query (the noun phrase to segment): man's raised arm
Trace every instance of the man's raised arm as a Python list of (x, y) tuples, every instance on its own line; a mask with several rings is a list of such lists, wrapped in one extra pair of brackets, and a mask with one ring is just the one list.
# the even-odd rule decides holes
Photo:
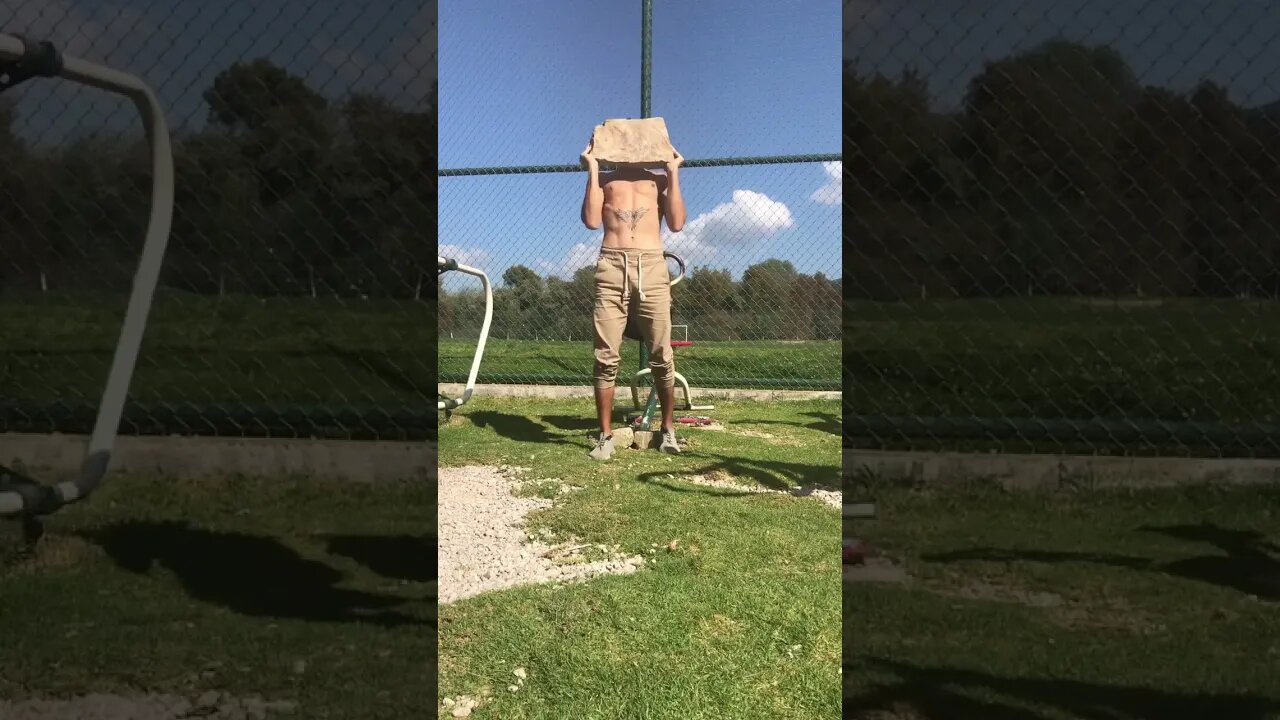
[(581, 158), (587, 163), (588, 177), (582, 208), (581, 218), (584, 225), (591, 230), (600, 229), (603, 221), (602, 217), (604, 197), (603, 189), (600, 185), (598, 161), (589, 154), (584, 153)]
[(686, 210), (680, 189), (679, 180), (679, 167), (685, 159), (677, 152), (674, 158), (666, 162), (665, 168), (667, 176), (664, 207), (668, 229), (674, 233), (681, 232), (686, 220)]

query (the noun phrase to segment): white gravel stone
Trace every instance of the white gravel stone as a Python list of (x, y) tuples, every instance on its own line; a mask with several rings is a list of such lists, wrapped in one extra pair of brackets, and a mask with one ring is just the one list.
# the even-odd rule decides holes
[(439, 575), (438, 602), (446, 604), (483, 593), (529, 584), (578, 581), (605, 574), (626, 574), (634, 572), (643, 565), (643, 558), (616, 556), (591, 562), (556, 563), (554, 557), (574, 557), (583, 546), (573, 547), (577, 540), (554, 545), (530, 537), (523, 526), (528, 513), (553, 505), (553, 501), (537, 497), (518, 497), (513, 494), (528, 468), (509, 467), (468, 466), (439, 469), (438, 555)]
[(811, 497), (819, 500), (838, 510), (842, 507), (842, 493), (837, 490), (824, 490), (812, 485), (786, 490), (776, 490), (758, 485), (751, 485), (699, 475), (689, 477), (669, 475), (668, 479), (685, 481), (704, 486), (716, 487), (744, 492), (761, 493), (787, 494), (797, 497)]
[(179, 720), (196, 717), (206, 720), (232, 720), (267, 719), (278, 713), (291, 713), (296, 707), (295, 703), (287, 701), (268, 702), (258, 697), (240, 699), (218, 691), (208, 691), (195, 698), (174, 694), (152, 694), (128, 696), (103, 693), (93, 693), (71, 698), (36, 698), (17, 701), (0, 700), (0, 717), (4, 720)]

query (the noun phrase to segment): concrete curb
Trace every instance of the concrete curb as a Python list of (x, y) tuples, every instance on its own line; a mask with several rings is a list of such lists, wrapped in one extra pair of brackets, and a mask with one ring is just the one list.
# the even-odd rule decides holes
[(954, 483), (981, 479), (990, 480), (1010, 489), (1133, 487), (1160, 487), (1207, 483), (1220, 484), (1239, 484), (1280, 483), (1280, 461), (1241, 459), (1143, 458), (1089, 456), (886, 452), (844, 449), (842, 466), (844, 476), (884, 480), (906, 480), (926, 484)]
[[(120, 436), (112, 456), (111, 472), (150, 474), (183, 478), (241, 475), (256, 477), (306, 476), (317, 479), (368, 482), (435, 480), (436, 447), (431, 443), (339, 441), (331, 440), (165, 436)], [(21, 465), (33, 476), (45, 482), (65, 479), (79, 472), (88, 437), (76, 435), (44, 435), (0, 433), (0, 464), (8, 466)]]
[[(925, 484), (959, 483), (978, 479), (989, 480), (1011, 489), (1131, 487), (1156, 487), (1206, 483), (1227, 484), (1280, 483), (1280, 460), (1163, 458), (891, 452), (843, 450), (843, 473), (846, 477), (915, 482)], [(306, 476), (318, 479), (371, 482), (435, 479), (436, 448), (433, 443), (386, 442), (294, 439), (164, 436), (118, 437), (111, 471), (188, 478), (235, 475), (262, 477)], [(88, 436), (0, 433), (0, 465), (19, 466), (41, 480), (63, 479), (79, 472)]]
[[(690, 387), (695, 405), (704, 399), (776, 401), (793, 400), (839, 400), (842, 396), (841, 391), (763, 390)], [(478, 399), (485, 397), (531, 397), (561, 399), (566, 398), (592, 398), (594, 393), (593, 387), (588, 385), (576, 386), (540, 385), (477, 384), (473, 398)], [(464, 390), (464, 384), (447, 383), (439, 385), (439, 392), (450, 397), (460, 397)], [(616, 392), (618, 398), (624, 398), (630, 403), (630, 388), (619, 385)], [(683, 394), (678, 390), (677, 398)]]

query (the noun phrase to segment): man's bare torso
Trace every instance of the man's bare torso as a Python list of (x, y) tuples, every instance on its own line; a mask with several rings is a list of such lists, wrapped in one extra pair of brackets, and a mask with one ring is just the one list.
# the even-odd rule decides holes
[(641, 170), (623, 169), (602, 175), (600, 180), (604, 195), (602, 218), (605, 231), (602, 246), (607, 247), (622, 247), (662, 250), (661, 228), (663, 209), (662, 200), (666, 182), (665, 176)]

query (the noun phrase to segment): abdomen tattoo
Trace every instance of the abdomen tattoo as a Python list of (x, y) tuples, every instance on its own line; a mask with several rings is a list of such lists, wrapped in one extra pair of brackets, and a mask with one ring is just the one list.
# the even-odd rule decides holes
[(641, 208), (630, 210), (615, 209), (613, 211), (617, 218), (628, 225), (631, 231), (631, 239), (634, 240), (634, 231), (639, 221), (647, 212), (648, 208)]

